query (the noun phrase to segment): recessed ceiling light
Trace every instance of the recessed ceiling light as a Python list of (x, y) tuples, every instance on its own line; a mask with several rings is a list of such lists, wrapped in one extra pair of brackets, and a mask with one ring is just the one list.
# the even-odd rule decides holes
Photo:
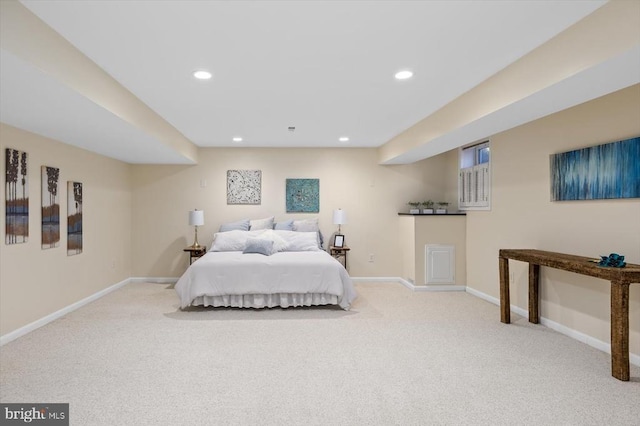
[(343, 136), (344, 137), (340, 137), (339, 140), (341, 142), (345, 142), (349, 141), (349, 137)]
[(413, 72), (409, 70), (404, 70), (400, 71), (395, 74), (395, 78), (399, 80), (403, 80), (411, 78), (413, 76)]
[(235, 142), (242, 142), (243, 138), (242, 140), (242, 137), (233, 137), (232, 141), (233, 140)]
[(205, 70), (196, 70), (198, 71), (194, 71), (193, 76), (197, 79), (203, 80), (207, 80), (212, 78), (212, 74), (209, 72)]

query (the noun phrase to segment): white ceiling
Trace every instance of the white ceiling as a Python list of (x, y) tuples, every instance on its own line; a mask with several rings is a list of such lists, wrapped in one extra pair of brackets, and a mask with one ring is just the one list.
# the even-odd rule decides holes
[[(49, 1), (21, 0), (24, 5), (195, 144), (201, 147), (243, 146), (248, 147), (378, 147), (602, 6), (606, 1), (96, 1)], [(159, 163), (184, 162), (169, 147), (41, 71), (2, 50), (0, 119), (6, 123), (132, 163)], [(215, 75), (210, 81), (196, 81), (191, 72), (204, 67)], [(405, 67), (415, 72), (413, 80), (395, 81), (392, 74)], [(233, 143), (233, 136), (242, 136), (243, 143)], [(339, 136), (349, 136), (347, 144), (338, 141)], [(288, 126), (296, 126), (296, 132), (288, 132)]]

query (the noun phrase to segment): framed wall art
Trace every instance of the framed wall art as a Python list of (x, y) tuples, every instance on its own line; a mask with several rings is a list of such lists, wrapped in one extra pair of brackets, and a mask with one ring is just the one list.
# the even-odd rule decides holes
[(286, 213), (319, 213), (319, 179), (286, 179)]
[(42, 166), (41, 170), (42, 188), (42, 248), (47, 249), (59, 246), (60, 238), (60, 209), (58, 192), (59, 190), (59, 169), (47, 166)]
[(67, 255), (71, 256), (82, 253), (83, 249), (83, 199), (83, 187), (82, 183), (69, 181), (67, 184)]
[(552, 155), (550, 159), (551, 187), (551, 201), (605, 199), (640, 198), (640, 137), (624, 140)]
[(261, 204), (261, 170), (227, 170), (227, 204), (244, 204), (257, 205)]
[(29, 201), (28, 178), (28, 160), (27, 153), (18, 150), (7, 148), (5, 153), (5, 242), (7, 245), (27, 242), (29, 233)]

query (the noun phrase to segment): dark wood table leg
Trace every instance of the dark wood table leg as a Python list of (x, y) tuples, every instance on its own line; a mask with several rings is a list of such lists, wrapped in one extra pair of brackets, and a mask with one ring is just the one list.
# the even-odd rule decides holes
[(611, 281), (611, 344), (612, 366), (612, 376), (622, 381), (629, 381), (630, 377), (629, 354), (629, 283)]
[(537, 324), (539, 323), (539, 316), (540, 312), (539, 307), (539, 278), (540, 266), (535, 264), (530, 263), (529, 266), (529, 322)]
[(501, 320), (502, 323), (509, 324), (510, 322), (510, 305), (509, 282), (509, 267), (507, 258), (499, 257), (500, 290), (500, 298)]

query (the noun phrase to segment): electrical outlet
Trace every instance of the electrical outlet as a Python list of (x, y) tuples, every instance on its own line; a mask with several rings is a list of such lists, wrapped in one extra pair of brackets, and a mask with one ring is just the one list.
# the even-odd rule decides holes
[(113, 259), (111, 265), (111, 269), (114, 270), (116, 269), (117, 263), (116, 259)]
[(374, 254), (372, 253), (370, 254), (369, 255), (368, 262), (374, 262)]
[(515, 278), (514, 272), (509, 272), (509, 282), (514, 282)]

